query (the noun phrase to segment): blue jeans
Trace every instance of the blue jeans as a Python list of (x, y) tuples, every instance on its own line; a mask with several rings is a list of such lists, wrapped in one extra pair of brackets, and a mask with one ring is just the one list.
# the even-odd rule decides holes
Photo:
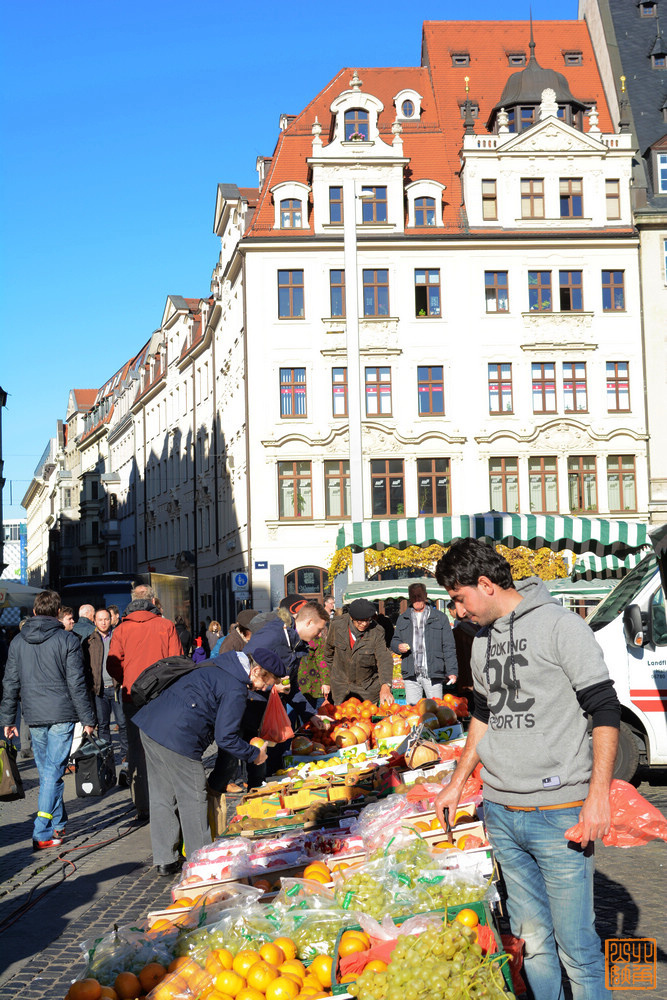
[[(111, 742), (110, 723), (112, 713), (118, 726), (118, 737), (122, 759), (126, 759), (128, 750), (125, 717), (122, 701), (116, 699), (116, 690), (111, 686), (104, 688), (103, 696), (95, 695), (95, 703), (99, 738)], [(120, 698), (120, 692), (117, 697)]]
[(42, 841), (51, 839), (56, 831), (64, 830), (67, 818), (63, 795), (64, 791), (63, 779), (72, 745), (75, 723), (70, 722), (30, 727), (33, 752), (40, 779), (38, 802), (38, 810), (33, 829), (33, 840)]
[(507, 889), (509, 917), (513, 934), (525, 940), (524, 971), (536, 1000), (564, 1000), (559, 956), (572, 985), (573, 1000), (601, 1000), (610, 996), (604, 985), (604, 961), (599, 938), (594, 927), (593, 889), (594, 858), (591, 850), (584, 851), (564, 838), (564, 832), (577, 822), (580, 807), (526, 812), (508, 810), (496, 803), (484, 800), (485, 822), (490, 842), (500, 865)]
[(404, 680), (406, 701), (406, 704), (413, 705), (423, 698), (441, 698), (443, 694), (443, 682), (433, 682), (429, 677), (418, 676), (414, 678)]

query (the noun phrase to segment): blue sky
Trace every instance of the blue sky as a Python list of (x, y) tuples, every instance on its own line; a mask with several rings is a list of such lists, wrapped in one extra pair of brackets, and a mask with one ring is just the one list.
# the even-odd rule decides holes
[[(255, 157), (273, 153), (280, 113), (297, 113), (342, 66), (418, 66), (423, 19), (456, 19), (470, 12), (451, 0), (406, 4), (388, 0), (381, 5), (341, 0), (334, 6), (296, 1), (282, 6), (258, 0), (252, 5), (204, 0), (116, 0), (102, 4), (84, 0), (6, 0), (0, 3), (1, 127), (3, 138), (0, 172), (0, 274), (2, 293), (0, 384), (9, 395), (3, 414), (4, 516), (21, 516), (20, 503), (57, 420), (64, 417), (70, 388), (98, 388), (158, 327), (167, 295), (206, 296), (218, 248), (212, 229), (216, 184), (256, 185)], [(528, 17), (528, 2), (478, 0), (476, 19), (522, 19)], [(577, 0), (531, 0), (534, 19), (577, 18)]]

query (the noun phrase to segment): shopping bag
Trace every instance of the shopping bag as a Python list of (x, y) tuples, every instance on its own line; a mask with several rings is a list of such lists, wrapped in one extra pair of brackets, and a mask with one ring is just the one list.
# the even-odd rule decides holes
[(294, 737), (294, 732), (291, 726), (290, 721), (277, 689), (274, 685), (271, 690), (258, 735), (270, 743), (277, 744)]
[(93, 796), (101, 796), (117, 784), (113, 747), (109, 741), (97, 739), (85, 732), (79, 748), (71, 755), (70, 760), (75, 765), (76, 792), (77, 797), (85, 798)]
[(23, 784), (16, 759), (17, 751), (13, 744), (5, 740), (0, 740), (0, 765), (1, 769), (0, 780), (0, 800), (7, 801), (12, 801), (25, 798)]
[[(643, 797), (632, 785), (615, 778), (611, 783), (610, 796), (611, 813), (612, 817), (610, 830), (602, 839), (603, 845), (623, 847), (643, 846), (653, 839), (662, 839), (667, 841), (667, 820), (660, 811)], [(580, 844), (582, 837), (581, 825), (578, 821), (574, 826), (568, 829), (564, 834), (565, 838)]]

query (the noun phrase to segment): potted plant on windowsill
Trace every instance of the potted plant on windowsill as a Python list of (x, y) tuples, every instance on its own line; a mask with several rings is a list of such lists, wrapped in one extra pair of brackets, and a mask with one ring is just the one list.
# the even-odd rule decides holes
[(360, 132), (354, 132), (349, 135), (348, 140), (357, 142), (361, 141), (365, 141), (367, 137), (364, 133)]

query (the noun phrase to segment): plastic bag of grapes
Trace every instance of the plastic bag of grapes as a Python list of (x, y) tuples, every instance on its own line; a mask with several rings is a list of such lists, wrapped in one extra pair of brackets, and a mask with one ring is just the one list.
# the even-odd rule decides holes
[(333, 890), (313, 881), (304, 879), (282, 877), (281, 882), (281, 888), (272, 905), (278, 910), (288, 912), (295, 909), (325, 909), (330, 908), (334, 905), (334, 894)]
[(177, 956), (187, 956), (202, 963), (209, 951), (215, 948), (226, 948), (234, 954), (243, 949), (258, 949), (264, 943), (280, 935), (280, 920), (273, 908), (254, 903), (249, 906), (235, 907), (222, 912), (217, 920), (198, 928), (182, 933), (178, 939), (176, 950)]
[(391, 855), (368, 863), (360, 869), (356, 869), (347, 877), (334, 874), (336, 904), (342, 909), (368, 914), (378, 920), (387, 914), (394, 916), (402, 916), (428, 908), (428, 896), (423, 887), (416, 884), (407, 865), (396, 864)]
[(423, 889), (428, 898), (428, 904), (426, 908), (432, 910), (481, 900), (485, 897), (492, 882), (490, 878), (485, 879), (481, 875), (451, 871), (426, 870), (415, 876), (415, 883)]
[(302, 961), (309, 961), (319, 954), (332, 955), (340, 930), (357, 924), (358, 914), (341, 912), (338, 908), (328, 910), (298, 910), (285, 914), (281, 926), (281, 935), (292, 939), (296, 945), (298, 958)]
[(374, 861), (383, 857), (391, 857), (392, 863), (404, 864), (408, 870), (413, 869), (417, 871), (434, 863), (428, 844), (411, 826), (400, 826), (382, 848), (378, 847), (368, 855), (368, 861)]

